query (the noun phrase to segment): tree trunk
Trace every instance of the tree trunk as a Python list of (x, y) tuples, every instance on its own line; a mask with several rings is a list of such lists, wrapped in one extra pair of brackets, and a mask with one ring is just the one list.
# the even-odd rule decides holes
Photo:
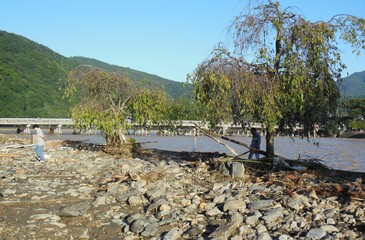
[(266, 139), (266, 149), (267, 157), (269, 158), (273, 158), (274, 156), (274, 130), (272, 130), (269, 128), (267, 128)]

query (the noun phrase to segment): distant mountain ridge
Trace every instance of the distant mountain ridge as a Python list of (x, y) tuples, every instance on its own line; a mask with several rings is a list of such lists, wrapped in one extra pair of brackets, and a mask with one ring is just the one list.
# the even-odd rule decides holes
[(361, 71), (363, 72), (358, 72), (354, 73), (347, 77), (343, 78), (342, 82), (338, 83), (342, 98), (346, 99), (351, 98), (365, 98), (365, 71)]
[(119, 72), (123, 72), (127, 74), (133, 81), (140, 85), (146, 85), (150, 84), (152, 88), (153, 87), (164, 87), (165, 90), (171, 97), (176, 98), (182, 96), (191, 94), (192, 87), (190, 84), (169, 80), (158, 76), (129, 68), (127, 67), (123, 67), (106, 63), (95, 59), (76, 56), (78, 57), (71, 57), (70, 59), (74, 60), (80, 64), (89, 65), (111, 72), (115, 71)]
[(162, 78), (158, 76), (124, 67), (113, 65), (89, 58), (81, 57), (74, 57), (68, 58), (61, 55), (47, 47), (19, 35), (0, 30), (0, 117), (68, 117), (70, 108), (76, 103), (62, 98), (64, 90), (64, 81), (69, 71), (73, 68), (81, 64), (93, 65), (106, 71), (119, 71), (127, 73), (136, 84), (145, 85), (149, 85), (153, 87), (163, 88), (171, 96), (175, 98), (183, 95), (187, 95), (191, 94), (191, 85)]

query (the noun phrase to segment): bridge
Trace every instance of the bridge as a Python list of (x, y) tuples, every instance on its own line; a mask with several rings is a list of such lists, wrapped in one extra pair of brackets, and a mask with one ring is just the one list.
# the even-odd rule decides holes
[(30, 134), (30, 129), (32, 125), (36, 124), (40, 125), (55, 126), (55, 132), (60, 134), (61, 133), (62, 133), (61, 127), (64, 126), (73, 125), (76, 123), (70, 118), (0, 118), (0, 126), (25, 126), (23, 132), (26, 133)]
[(75, 125), (74, 121), (70, 118), (0, 118), (0, 125), (31, 125), (35, 124), (42, 125)]
[[(71, 126), (75, 125), (74, 119), (68, 118), (0, 118), (0, 126), (23, 126), (24, 128), (23, 132), (30, 134), (30, 129), (32, 125), (37, 124), (41, 126), (49, 126), (54, 127), (54, 132), (60, 134), (62, 133), (61, 126)], [(185, 130), (184, 134), (189, 135), (199, 135), (199, 130), (196, 126), (202, 126), (204, 125), (202, 121), (184, 120), (180, 121), (177, 121), (176, 127)], [(228, 123), (224, 124), (220, 124), (217, 126), (217, 130), (224, 135), (226, 134), (228, 130), (235, 134), (239, 135), (244, 134), (244, 130), (241, 125), (235, 125), (232, 123)], [(258, 129), (262, 129), (262, 125), (258, 123), (254, 123), (249, 126), (254, 127)], [(245, 129), (247, 135), (249, 133), (249, 129)], [(131, 122), (130, 122), (132, 126), (139, 127)], [(163, 122), (162, 120), (161, 125), (164, 125)]]
[[(0, 118), (0, 126), (24, 126), (23, 132), (29, 134), (31, 133), (31, 129), (32, 125), (37, 124), (41, 126), (49, 126), (53, 129), (54, 133), (62, 134), (62, 126), (71, 126), (75, 125), (74, 119), (69, 118)], [(236, 135), (250, 135), (249, 129), (250, 127), (254, 127), (260, 131), (261, 135), (265, 135), (265, 130), (261, 123), (251, 123), (249, 127), (243, 128), (241, 125), (236, 125), (232, 123), (218, 124), (216, 130), (217, 132), (223, 135), (231, 134)], [(186, 120), (182, 120), (180, 121), (176, 121), (176, 129), (183, 129), (185, 135), (200, 135), (198, 126), (206, 126), (202, 121)], [(141, 126), (128, 122), (133, 126), (137, 128)], [(303, 129), (301, 126), (295, 129), (302, 131)], [(145, 135), (147, 131), (142, 130), (142, 135)], [(167, 136), (172, 133), (167, 131), (166, 131)], [(160, 125), (164, 125), (162, 120)], [(314, 137), (316, 134), (314, 131)]]

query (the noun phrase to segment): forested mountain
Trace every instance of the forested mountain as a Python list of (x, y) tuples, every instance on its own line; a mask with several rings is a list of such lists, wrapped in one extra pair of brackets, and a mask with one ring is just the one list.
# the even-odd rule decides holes
[(130, 68), (113, 65), (94, 59), (82, 57), (73, 57), (70, 58), (76, 61), (80, 64), (91, 65), (95, 67), (103, 69), (107, 71), (114, 71), (127, 73), (133, 81), (140, 85), (145, 86), (149, 85), (152, 87), (161, 87), (161, 85), (170, 96), (175, 98), (192, 93), (191, 92), (192, 88), (191, 84), (189, 84), (173, 81), (159, 77), (160, 76), (150, 74), (132, 69)]
[(346, 99), (351, 98), (365, 98), (365, 71), (361, 71), (363, 72), (358, 72), (350, 75), (350, 76), (343, 78), (343, 80), (339, 85), (341, 92), (341, 96)]
[(63, 117), (68, 115), (69, 104), (68, 101), (62, 99), (63, 94), (60, 79), (64, 78), (69, 70), (77, 65), (76, 61), (64, 57), (48, 48), (21, 36), (5, 32), (0, 30), (0, 117)]
[(3, 31), (0, 31), (0, 117), (68, 117), (70, 107), (75, 103), (71, 103), (66, 99), (62, 100), (64, 89), (64, 81), (69, 71), (73, 68), (81, 64), (86, 64), (101, 68), (107, 71), (120, 71), (128, 73), (132, 80), (139, 84), (165, 88), (168, 94), (173, 97), (177, 97), (190, 93), (191, 86), (184, 87), (186, 84), (165, 79), (157, 76), (127, 68), (112, 65), (92, 59), (81, 57), (76, 57), (68, 58), (61, 55), (44, 46), (19, 35), (14, 34)]

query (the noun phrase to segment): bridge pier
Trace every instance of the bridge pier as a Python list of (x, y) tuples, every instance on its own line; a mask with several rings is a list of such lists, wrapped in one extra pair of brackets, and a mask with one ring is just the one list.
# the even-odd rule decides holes
[(61, 124), (57, 125), (57, 128), (55, 129), (55, 133), (59, 134), (60, 136), (62, 133), (62, 128), (61, 130), (62, 125)]
[(29, 124), (28, 123), (24, 129), (24, 133), (27, 134), (31, 134), (31, 130), (30, 129), (31, 125)]

